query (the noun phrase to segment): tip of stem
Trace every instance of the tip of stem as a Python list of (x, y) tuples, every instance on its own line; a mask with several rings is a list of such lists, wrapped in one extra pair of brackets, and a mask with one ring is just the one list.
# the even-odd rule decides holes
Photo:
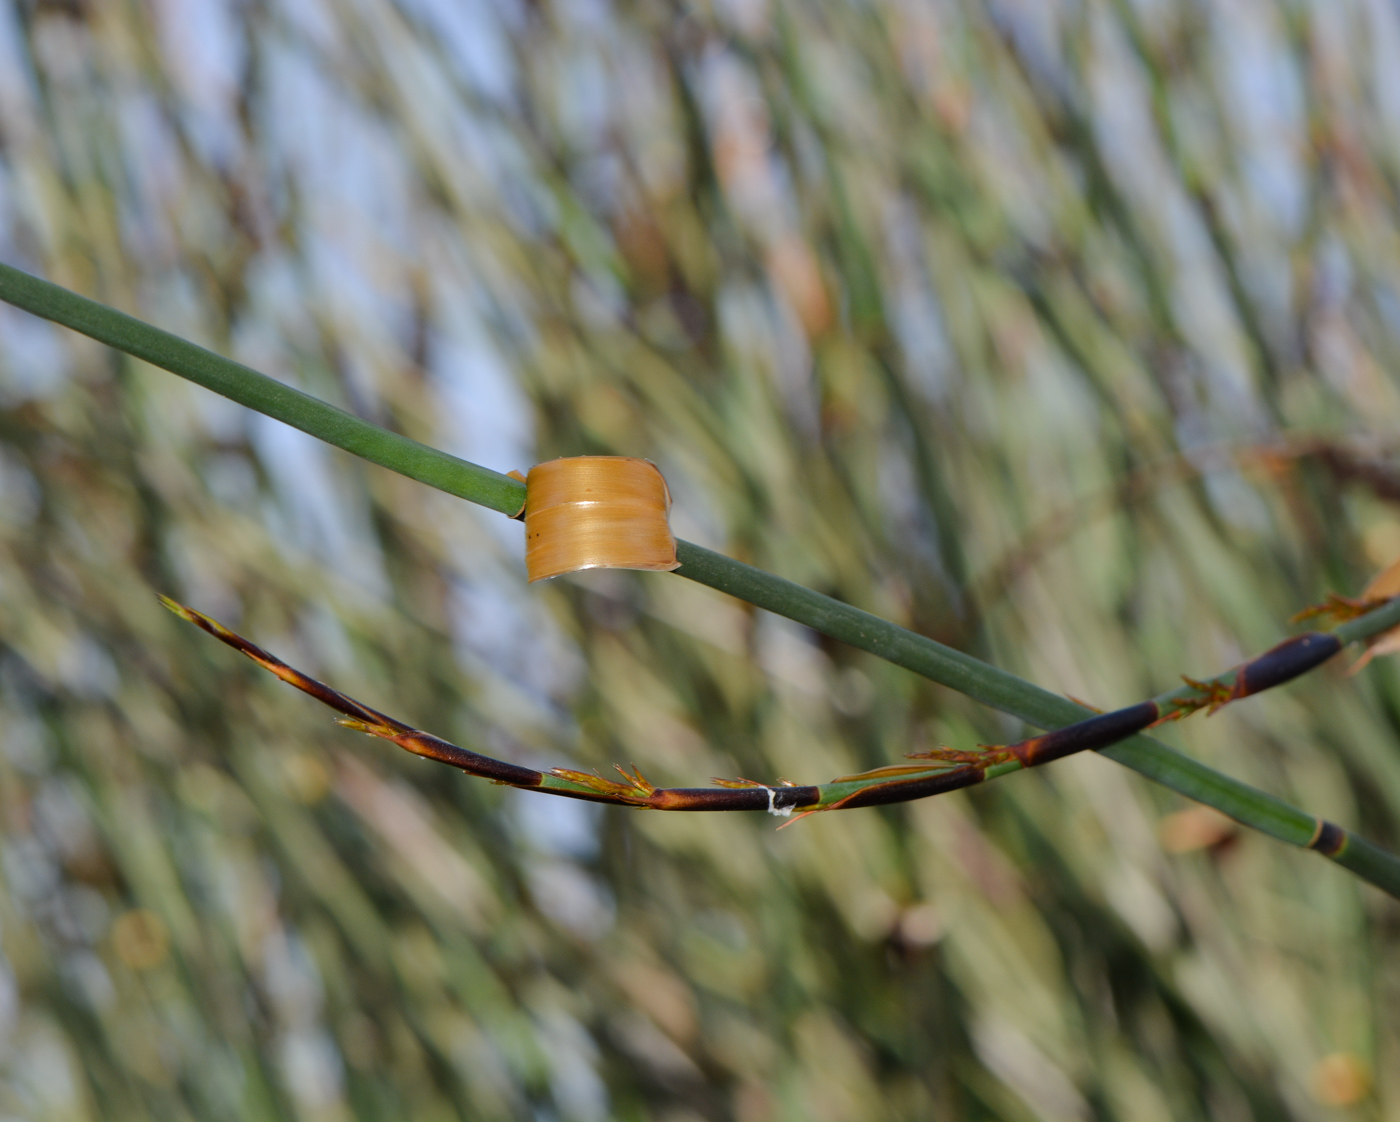
[(197, 622), (195, 617), (196, 613), (169, 597), (162, 594), (157, 594), (157, 598), (162, 605), (173, 613), (189, 622)]

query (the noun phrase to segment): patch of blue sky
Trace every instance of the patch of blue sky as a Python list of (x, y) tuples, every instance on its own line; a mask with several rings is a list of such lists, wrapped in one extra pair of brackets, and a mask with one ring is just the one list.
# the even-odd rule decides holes
[(555, 109), (560, 133), (576, 151), (592, 152), (605, 145), (613, 122), (613, 91), (606, 61), (601, 50), (591, 45), (581, 44), (559, 60), (554, 70)]
[(997, 0), (991, 7), (993, 18), (1007, 33), (1024, 63), (1039, 80), (1054, 88), (1061, 88), (1067, 80), (1062, 45), (1065, 24), (1079, 16), (1080, 0)]
[(35, 83), (33, 71), (20, 29), (17, 24), (18, 6), (11, 4), (0, 5), (0, 129), (10, 146), (15, 146), (34, 135), (39, 130), (34, 109), (35, 99)]
[(309, 44), (324, 52), (335, 54), (343, 47), (340, 16), (332, 14), (325, 0), (279, 0), (278, 9), (290, 29)]
[(301, 1112), (313, 1116), (345, 1116), (348, 1112), (343, 1101), (344, 1079), (343, 1061), (329, 1032), (322, 1026), (298, 1026), (283, 1032), (278, 1041), (278, 1059), (283, 1078)]
[(177, 210), (186, 187), (185, 170), (176, 139), (157, 99), (149, 90), (135, 89), (120, 99), (114, 110), (120, 137), (119, 146), (127, 189), (119, 194), (121, 234), (124, 247), (133, 259), (157, 263), (170, 263), (179, 255), (179, 235), (176, 225)]
[(399, 0), (400, 7), (420, 21), (440, 45), (458, 75), (474, 93), (501, 104), (515, 104), (518, 99), (518, 77), (507, 27), (503, 25), (503, 15), (513, 23), (520, 21), (521, 14), (509, 6), (490, 0)]
[(557, 207), (535, 175), (532, 160), (509, 123), (474, 113), (459, 101), (438, 106), (435, 122), (423, 134), (457, 203), (465, 209), (480, 212), (473, 217), (500, 214), (523, 236), (530, 239), (554, 228), (557, 221)]
[(469, 575), (452, 581), (448, 609), (448, 626), (463, 665), (469, 669), (481, 660), (524, 692), (532, 701), (554, 716), (561, 716), (584, 671), (578, 652), (547, 611), (539, 596), (531, 592), (522, 580), (512, 580), (495, 566), (480, 565)]
[(1379, 317), (1394, 339), (1400, 339), (1400, 275), (1376, 280), (1373, 284), (1372, 291)]
[[(607, 1085), (597, 1071), (601, 1061), (598, 1048), (587, 1029), (563, 1009), (563, 1001), (546, 1005), (538, 998), (533, 1012), (536, 1032), (548, 1061), (551, 1095), (563, 1122), (601, 1122), (610, 1116), (610, 1102)], [(601, 936), (611, 924), (611, 900), (603, 897), (604, 887), (565, 868), (561, 875), (547, 876), (532, 884), (540, 908), (584, 938)], [(589, 909), (590, 905), (602, 906), (605, 912), (595, 918)]]
[(553, 7), (563, 27), (574, 35), (594, 35), (600, 37), (610, 37), (616, 34), (619, 23), (609, 0), (557, 0)]
[(396, 102), (414, 123), (399, 136), (405, 151), (417, 162), (430, 166), (437, 182), (460, 211), (477, 221), (501, 215), (527, 237), (552, 224), (553, 215), (544, 192), (533, 179), (530, 160), (516, 134), (518, 126), (498, 115), (477, 111), (460, 96), (436, 56), (422, 44), (406, 40), (377, 59), (386, 74)]
[(1150, 94), (1142, 68), (1116, 24), (1097, 19), (1094, 25), (1094, 57), (1089, 71), (1095, 138), (1110, 174), (1129, 201), (1139, 221), (1172, 253), (1175, 268), (1171, 281), (1173, 318), (1198, 359), (1188, 367), (1209, 393), (1211, 410), (1201, 418), (1213, 424), (1228, 424), (1233, 431), (1256, 431), (1262, 419), (1260, 404), (1254, 393), (1254, 378), (1241, 331), (1210, 238), (1184, 190), (1177, 171), (1165, 153), (1150, 107)]
[(1177, 251), (1178, 269), (1172, 287), (1173, 318), (1199, 360), (1195, 367), (1210, 398), (1205, 415), (1211, 438), (1222, 439), (1243, 433), (1259, 432), (1266, 422), (1241, 327), (1208, 237), (1198, 216), (1175, 190), (1167, 199), (1165, 207)]
[(259, 414), (251, 419), (250, 434), (256, 452), (273, 483), (285, 521), (271, 530), (292, 535), (292, 544), (311, 554), (328, 568), (378, 600), (387, 596), (388, 587), (383, 558), (360, 493), (347, 482), (336, 478), (335, 451), (309, 435)]
[(1159, 134), (1151, 115), (1147, 79), (1117, 24), (1105, 18), (1093, 21), (1092, 58), (1087, 68), (1094, 138), (1111, 176), (1139, 208), (1144, 219), (1153, 214), (1163, 192), (1176, 178), (1161, 149)]
[[(1400, 160), (1400, 64), (1400, 10), (1392, 0), (1364, 0), (1366, 38), (1370, 53), (1369, 77), (1372, 85), (1372, 95), (1382, 126), (1385, 130), (1392, 160)], [(1329, 1), (1321, 7), (1328, 7)]]
[(292, 348), (308, 351), (318, 345), (315, 325), (305, 313), (304, 286), (299, 259), (283, 246), (259, 254), (251, 260), (244, 273), (246, 297), (241, 313), (232, 328), (234, 358), (273, 377), (291, 382), (282, 369)]
[(599, 848), (598, 827), (603, 812), (600, 805), (583, 801), (541, 796), (536, 793), (513, 790), (509, 798), (512, 819), (523, 838), (535, 849), (547, 855), (586, 861), (596, 856)]
[(1237, 157), (1244, 185), (1282, 232), (1289, 237), (1298, 236), (1307, 212), (1307, 187), (1303, 164), (1306, 147), (1306, 124), (1301, 74), (1277, 24), (1277, 13), (1255, 0), (1210, 6), (1215, 78), (1220, 101), (1238, 142)]
[(325, 998), (325, 989), (315, 957), (296, 932), (274, 925), (263, 937), (261, 945), (261, 987), (284, 1023), (303, 1026), (314, 1023), (321, 1013)]
[(305, 213), (346, 234), (383, 242), (402, 253), (410, 246), (413, 203), (410, 172), (396, 133), (379, 122), (306, 53), (283, 47), (269, 47), (265, 58), (266, 93), (260, 110), (268, 154), (294, 178)]
[(919, 217), (912, 202), (905, 196), (889, 198), (882, 217), (885, 248), (883, 260), (889, 290), (886, 297), (894, 330), (904, 358), (904, 371), (915, 392), (930, 404), (939, 404), (949, 392), (953, 374), (953, 353), (947, 335), (943, 310), (933, 290)]
[(153, 4), (156, 28), (168, 74), (179, 95), (175, 100), (189, 138), (205, 161), (217, 167), (231, 167), (243, 150), (242, 130), (236, 109), (247, 58), (247, 45), (237, 13), (238, 0), (160, 0)]
[(531, 403), (481, 320), (479, 305), (466, 281), (441, 272), (434, 276), (432, 326), (430, 331), (427, 366), (437, 396), (442, 405), (435, 442), (450, 453), (502, 472), (527, 469), (534, 461), (534, 438)]
[(1028, 151), (1024, 133), (1008, 108), (991, 98), (974, 102), (969, 113), (969, 132), (974, 142), (972, 150), (982, 171), (981, 180), (993, 192), (1021, 236), (1030, 243), (1044, 247), (1052, 246), (1059, 236), (1056, 225), (1059, 196), (1058, 184), (1046, 181), (1045, 163), (1049, 162), (1042, 153)]
[[(69, 353), (57, 329), (49, 322), (7, 305), (0, 305), (0, 406), (13, 407), (28, 401), (50, 399), (66, 387), (69, 370)], [(3, 237), (6, 224), (3, 206), (0, 206), (0, 260), (25, 268), (29, 263), (19, 259)], [(0, 190), (4, 178), (0, 175)]]
[(336, 369), (351, 376), (352, 409), (378, 410), (380, 373), (403, 365), (405, 345), (412, 331), (412, 305), (402, 269), (392, 260), (379, 262), (356, 237), (337, 236), (326, 223), (317, 223), (302, 234), (302, 263), (308, 283), (298, 299), (303, 315), (321, 317), (333, 325)]
[(377, 402), (376, 371), (401, 363), (412, 336), (414, 315), (407, 273), (419, 256), (421, 233), (413, 216), (418, 202), (412, 173), (397, 136), (337, 89), (323, 70), (301, 51), (279, 49), (269, 52), (269, 111), (268, 124), (272, 149), (296, 185), (302, 262), (306, 284), (298, 299), (304, 308), (311, 304), (335, 324), (356, 405), (374, 411)]

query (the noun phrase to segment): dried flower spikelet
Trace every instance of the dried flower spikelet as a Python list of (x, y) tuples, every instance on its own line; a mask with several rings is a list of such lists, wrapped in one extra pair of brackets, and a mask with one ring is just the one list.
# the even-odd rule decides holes
[(528, 474), (525, 511), (527, 576), (530, 582), (589, 568), (621, 568), (658, 571), (678, 569), (675, 540), (668, 523), (670, 495), (660, 471), (649, 460), (627, 457), (587, 456), (557, 459), (533, 466)]

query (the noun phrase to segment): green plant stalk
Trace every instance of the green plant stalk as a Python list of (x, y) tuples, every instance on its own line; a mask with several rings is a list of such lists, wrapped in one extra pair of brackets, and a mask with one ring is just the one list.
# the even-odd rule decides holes
[[(524, 505), (525, 487), (520, 482), (383, 429), (244, 366), (123, 313), (0, 262), (0, 299), (166, 370), (365, 459), (453, 495), (514, 517)], [(839, 601), (694, 544), (678, 542), (679, 574), (788, 618), (871, 653), (1045, 730), (1084, 720), (1093, 711), (962, 653)], [(1101, 751), (1103, 755), (1191, 799), (1210, 806), (1244, 825), (1296, 846), (1317, 848), (1327, 823), (1268, 794), (1222, 774), (1141, 733)], [(1323, 855), (1400, 899), (1400, 858), (1347, 832), (1339, 847)], [(1339, 629), (1347, 641), (1363, 639), (1400, 622), (1399, 600)], [(1015, 764), (989, 769), (987, 778), (1019, 768)]]
[(258, 412), (292, 426), (327, 443), (447, 493), (511, 516), (519, 512), (524, 502), (524, 486), (508, 476), (458, 458), (382, 428), (261, 373), (130, 316), (0, 262), (0, 299), (177, 375)]

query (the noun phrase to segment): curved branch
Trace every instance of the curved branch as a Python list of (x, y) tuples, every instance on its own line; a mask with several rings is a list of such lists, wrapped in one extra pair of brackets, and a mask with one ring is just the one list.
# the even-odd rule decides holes
[[(1311, 632), (1286, 641), (1226, 673), (1204, 681), (1187, 679), (1184, 687), (1125, 708), (1093, 716), (1015, 744), (970, 752), (943, 748), (908, 756), (923, 763), (892, 765), (814, 785), (766, 785), (750, 780), (717, 780), (712, 788), (656, 788), (635, 767), (631, 773), (617, 766), (623, 782), (560, 767), (542, 772), (476, 753), (416, 729), (367, 706), (301, 672), (203, 614), (162, 595), (162, 604), (287, 682), (344, 715), (337, 723), (395, 743), (405, 750), (498, 783), (558, 796), (663, 811), (765, 811), (782, 817), (911, 801), (936, 795), (1086, 751), (1108, 748), (1155, 724), (1179, 719), (1204, 707), (1210, 710), (1290, 681), (1340, 653), (1344, 643), (1334, 634)], [(1306, 846), (1336, 860), (1370, 845), (1331, 822), (1313, 817)], [(1390, 860), (1374, 869), (1378, 885), (1400, 898), (1400, 862), (1372, 846), (1365, 855), (1373, 866), (1379, 853)]]

